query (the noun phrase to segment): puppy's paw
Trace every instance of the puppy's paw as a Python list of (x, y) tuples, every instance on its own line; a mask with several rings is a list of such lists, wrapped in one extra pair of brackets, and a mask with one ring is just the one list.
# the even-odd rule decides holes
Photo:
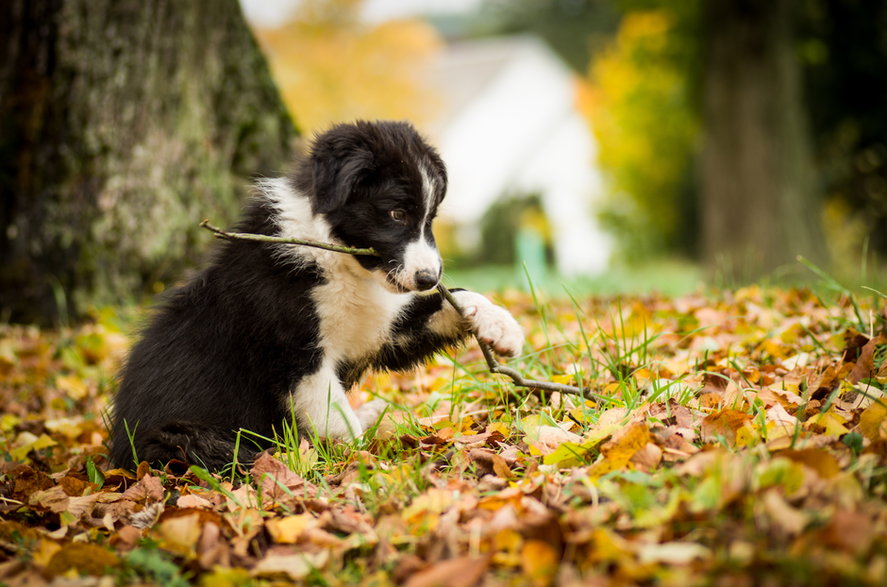
[(360, 406), (355, 412), (363, 430), (365, 431), (376, 425), (379, 419), (388, 406), (387, 401), (380, 399), (374, 399)]
[(468, 291), (452, 292), (463, 311), (463, 317), (469, 322), (469, 330), (485, 343), (491, 346), (496, 353), (505, 356), (514, 357), (521, 353), (524, 340), (524, 336), (520, 326), (507, 310), (494, 304), (481, 294)]

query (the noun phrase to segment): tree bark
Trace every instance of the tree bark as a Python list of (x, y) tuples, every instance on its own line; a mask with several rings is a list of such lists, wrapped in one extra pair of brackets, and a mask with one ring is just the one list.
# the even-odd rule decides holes
[(267, 65), (243, 19), (237, 0), (150, 1), (136, 0), (8, 0), (0, 4), (0, 313), (0, 319), (44, 323), (80, 314), (93, 305), (121, 302), (178, 276), (184, 264), (194, 261), (209, 237), (197, 225), (205, 215), (225, 222), (235, 217), (247, 179), (254, 174), (269, 174), (283, 170), (296, 132), (273, 83)]
[(702, 95), (704, 136), (701, 169), (702, 256), (709, 269), (720, 272), (728, 279), (752, 279), (794, 262), (798, 254), (821, 262), (826, 255), (822, 235), (819, 195), (816, 190), (803, 102), (800, 65), (796, 57), (793, 33), (794, 0), (720, 0), (705, 3), (704, 27), (707, 38)]

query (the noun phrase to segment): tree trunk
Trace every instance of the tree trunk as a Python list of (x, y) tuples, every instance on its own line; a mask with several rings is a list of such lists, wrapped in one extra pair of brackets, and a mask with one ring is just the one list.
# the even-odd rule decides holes
[(820, 261), (825, 257), (825, 247), (822, 241), (819, 198), (814, 185), (813, 170), (803, 102), (800, 65), (796, 57), (792, 26), (794, 9), (792, 0), (721, 0), (705, 3), (704, 30), (707, 36), (702, 99), (703, 103), (704, 140), (701, 167), (701, 199), (703, 227), (703, 258), (710, 269), (721, 272), (729, 279), (751, 279), (795, 261), (798, 254)]
[(92, 305), (121, 302), (180, 275), (183, 265), (195, 261), (209, 239), (196, 225), (206, 216), (224, 224), (236, 215), (248, 176), (282, 171), (296, 132), (272, 82), (267, 65), (243, 19), (237, 0), (148, 1), (140, 0), (8, 0), (0, 4), (0, 313), (0, 319), (44, 323), (80, 314)]

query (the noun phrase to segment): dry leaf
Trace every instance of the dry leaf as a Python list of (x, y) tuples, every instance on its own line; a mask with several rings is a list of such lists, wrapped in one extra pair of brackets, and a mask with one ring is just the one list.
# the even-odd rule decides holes
[(411, 576), (405, 583), (403, 587), (472, 587), (478, 584), (489, 566), (489, 559), (485, 557), (459, 557), (435, 563)]

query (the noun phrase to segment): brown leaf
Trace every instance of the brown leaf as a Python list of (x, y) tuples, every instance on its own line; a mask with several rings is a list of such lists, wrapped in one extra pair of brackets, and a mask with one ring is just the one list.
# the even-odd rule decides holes
[(474, 557), (462, 556), (433, 564), (410, 577), (406, 582), (404, 587), (472, 587), (479, 584), (489, 565), (489, 559), (485, 557)]
[(748, 422), (752, 420), (752, 416), (746, 413), (735, 410), (727, 409), (710, 414), (704, 418), (701, 427), (701, 432), (702, 440), (706, 442), (716, 442), (719, 437), (726, 439), (727, 443), (731, 445), (735, 443), (737, 431)]
[(139, 503), (145, 503), (158, 502), (162, 500), (165, 492), (159, 478), (152, 476), (149, 474), (144, 474), (138, 482), (123, 493), (123, 498), (127, 500)]
[(868, 552), (876, 535), (873, 522), (869, 516), (862, 512), (843, 510), (836, 510), (828, 524), (817, 533), (818, 539), (826, 546), (852, 553), (858, 556)]
[(307, 492), (312, 496), (316, 493), (313, 486), (302, 477), (288, 468), (285, 464), (265, 451), (256, 460), (251, 470), (252, 477), (260, 482), (263, 495), (277, 501), (287, 498), (288, 494), (284, 488), (290, 490), (290, 492), (303, 494)]
[(654, 471), (662, 461), (663, 453), (662, 449), (654, 443), (648, 442), (645, 446), (640, 449), (631, 457), (630, 462), (641, 471), (650, 472)]
[(877, 335), (879, 336), (867, 341), (860, 351), (852, 370), (847, 377), (847, 380), (854, 384), (865, 378), (869, 378), (874, 376), (874, 353), (877, 346), (887, 343), (887, 339), (882, 335)]
[(18, 499), (26, 499), (37, 491), (45, 490), (53, 487), (54, 482), (50, 476), (42, 472), (34, 470), (30, 466), (22, 464), (15, 467), (6, 473), (12, 478), (15, 479), (14, 494)]
[(197, 547), (198, 557), (200, 566), (205, 569), (211, 569), (218, 566), (225, 567), (230, 566), (230, 549), (223, 535), (220, 526), (214, 523), (208, 523), (203, 526), (203, 530)]
[(58, 484), (62, 487), (66, 494), (73, 497), (82, 496), (86, 490), (90, 489), (94, 486), (90, 483), (69, 475), (66, 475), (58, 480)]

